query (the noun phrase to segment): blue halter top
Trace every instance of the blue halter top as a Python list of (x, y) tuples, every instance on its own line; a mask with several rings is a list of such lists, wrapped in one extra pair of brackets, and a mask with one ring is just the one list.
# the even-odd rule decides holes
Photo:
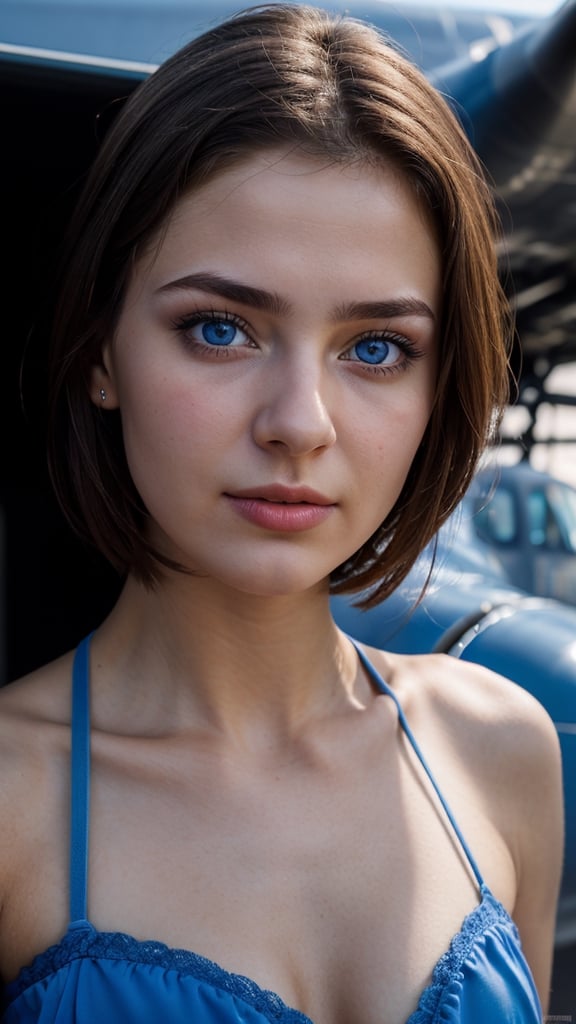
[[(70, 856), (70, 924), (63, 940), (38, 956), (5, 988), (3, 1024), (228, 1024), (312, 1024), (310, 1018), (245, 977), (227, 971), (197, 953), (170, 948), (156, 941), (140, 941), (126, 934), (98, 932), (87, 918), (88, 849), (90, 778), (89, 637), (76, 651), (73, 673), (71, 780), (72, 784)], [(541, 1024), (542, 1014), (534, 982), (521, 948), (518, 932), (506, 909), (491, 894), (441, 792), (430, 771), (396, 697), (356, 644), (359, 658), (377, 689), (394, 701), (402, 727), (439, 798), (478, 882), (479, 902), (436, 965), (431, 980), (406, 1024)]]

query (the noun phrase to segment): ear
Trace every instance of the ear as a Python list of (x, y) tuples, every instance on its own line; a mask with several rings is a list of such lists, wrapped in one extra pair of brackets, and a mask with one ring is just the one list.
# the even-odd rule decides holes
[(90, 396), (93, 403), (104, 410), (116, 409), (120, 406), (115, 380), (110, 345), (106, 344), (103, 349), (101, 362), (92, 367), (90, 375)]

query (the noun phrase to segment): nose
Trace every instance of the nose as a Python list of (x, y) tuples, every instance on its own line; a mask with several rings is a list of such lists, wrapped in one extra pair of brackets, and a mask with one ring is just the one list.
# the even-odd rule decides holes
[(273, 380), (268, 379), (264, 382), (261, 400), (257, 404), (257, 410), (253, 423), (253, 434), (255, 442), (262, 448), (282, 449), (293, 458), (331, 447), (337, 438), (333, 420), (328, 408), (326, 392), (328, 388), (327, 382), (323, 382), (321, 368), (308, 365), (304, 366), (300, 361), (298, 365), (277, 367)]

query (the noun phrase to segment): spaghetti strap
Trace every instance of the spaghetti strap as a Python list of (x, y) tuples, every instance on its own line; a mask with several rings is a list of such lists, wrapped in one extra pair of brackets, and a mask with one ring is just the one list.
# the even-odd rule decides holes
[(481, 891), (485, 890), (485, 883), (476, 861), (454, 817), (452, 812), (431, 771), (416, 739), (409, 725), (397, 696), (380, 675), (358, 644), (352, 637), (348, 636), (356, 650), (361, 663), (380, 692), (392, 698), (396, 707), (400, 724), (423, 768), (443, 808), (479, 885)]
[(70, 850), (70, 877), (70, 922), (87, 920), (87, 893), (89, 837), (90, 777), (90, 694), (89, 671), (90, 635), (81, 642), (75, 653), (73, 668), (72, 687), (71, 764)]

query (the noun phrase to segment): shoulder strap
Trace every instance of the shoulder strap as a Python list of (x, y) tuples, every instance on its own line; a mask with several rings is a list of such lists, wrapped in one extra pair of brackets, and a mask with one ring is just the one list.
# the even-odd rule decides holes
[(90, 635), (81, 642), (75, 653), (73, 668), (72, 689), (71, 762), (70, 867), (70, 922), (85, 920), (87, 915), (87, 893), (89, 837), (90, 773), (90, 688), (89, 669)]
[(358, 644), (352, 637), (348, 637), (356, 649), (361, 663), (382, 694), (391, 697), (396, 706), (400, 724), (427, 776), (439, 800), (458, 839), (472, 870), (481, 889), (484, 889), (484, 881), (476, 861), (461, 831), (445, 798), (440, 790), (405, 716), (397, 696), (376, 670)]

